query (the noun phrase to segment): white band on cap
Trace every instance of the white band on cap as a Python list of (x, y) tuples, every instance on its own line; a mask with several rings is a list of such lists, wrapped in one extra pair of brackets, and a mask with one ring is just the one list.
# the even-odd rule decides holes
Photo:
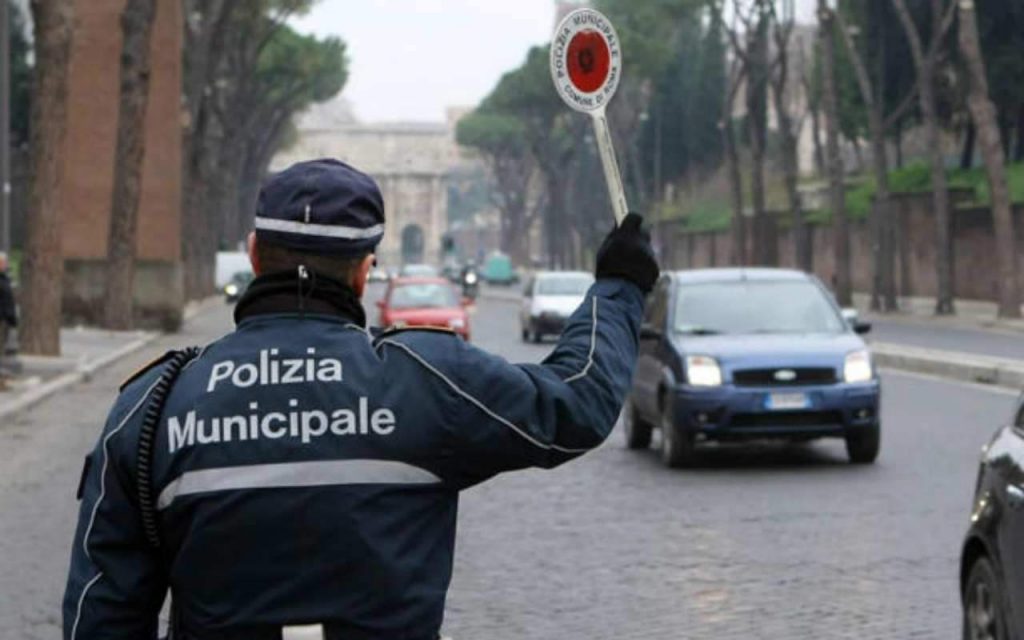
[(275, 219), (262, 217), (255, 217), (255, 229), (320, 237), (337, 238), (355, 240), (372, 239), (384, 234), (384, 224), (379, 224), (366, 228), (306, 223), (296, 221)]

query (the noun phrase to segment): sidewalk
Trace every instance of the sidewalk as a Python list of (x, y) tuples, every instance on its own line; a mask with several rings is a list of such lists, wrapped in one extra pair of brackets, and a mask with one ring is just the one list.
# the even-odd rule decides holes
[[(18, 372), (9, 381), (9, 389), (0, 392), (0, 428), (14, 415), (27, 409), (51, 395), (69, 386), (88, 379), (98, 371), (141, 349), (163, 335), (155, 331), (139, 331), (117, 332), (85, 327), (62, 328), (60, 333), (61, 355), (56, 357), (21, 355), (17, 357)], [(219, 296), (196, 303), (190, 303), (185, 312), (186, 321), (201, 313), (212, 304), (221, 302)]]
[(1024, 319), (1001, 319), (997, 317), (997, 303), (986, 301), (957, 299), (955, 302), (956, 316), (938, 316), (934, 314), (935, 298), (919, 297), (900, 298), (898, 302), (900, 311), (894, 313), (882, 314), (869, 311), (870, 298), (868, 294), (856, 293), (854, 297), (854, 304), (867, 319), (875, 319), (948, 328), (973, 329), (1020, 333), (1024, 333)]

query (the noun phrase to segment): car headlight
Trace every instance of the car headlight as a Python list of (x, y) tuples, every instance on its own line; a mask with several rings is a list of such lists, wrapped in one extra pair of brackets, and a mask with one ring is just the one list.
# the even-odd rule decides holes
[(686, 356), (686, 374), (689, 384), (695, 386), (704, 386), (708, 387), (719, 386), (722, 384), (722, 376), (720, 367), (717, 361), (713, 358), (709, 356), (696, 355)]
[(225, 293), (230, 296), (234, 296), (238, 293), (238, 289), (237, 285), (233, 284), (228, 284), (225, 288)]
[(470, 285), (474, 285), (477, 281), (477, 277), (475, 274), (471, 273), (466, 276), (466, 283)]
[(844, 381), (847, 383), (857, 383), (870, 381), (873, 377), (873, 372), (869, 352), (866, 350), (858, 350), (847, 354), (845, 358), (844, 367)]
[(464, 319), (460, 318), (453, 318), (448, 321), (448, 326), (452, 329), (459, 330), (465, 328), (465, 323)]

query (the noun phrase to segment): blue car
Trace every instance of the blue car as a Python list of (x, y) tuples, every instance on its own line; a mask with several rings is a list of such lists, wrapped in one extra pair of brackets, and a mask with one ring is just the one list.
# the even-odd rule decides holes
[(623, 421), (628, 446), (636, 450), (649, 447), (654, 429), (660, 429), (662, 460), (672, 468), (694, 465), (701, 443), (771, 439), (803, 441), (827, 437), (844, 438), (850, 461), (863, 464), (874, 462), (880, 447), (879, 381), (869, 353), (860, 335), (870, 330), (870, 325), (857, 320), (854, 310), (842, 311), (818, 278), (796, 270), (746, 268), (694, 270), (664, 274), (649, 297), (641, 338), (640, 355), (631, 393), (624, 410)]

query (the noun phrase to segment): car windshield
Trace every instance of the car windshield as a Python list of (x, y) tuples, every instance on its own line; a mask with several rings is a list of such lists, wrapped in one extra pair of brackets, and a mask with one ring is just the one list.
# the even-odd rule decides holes
[(746, 334), (757, 333), (836, 333), (845, 330), (845, 324), (822, 290), (813, 283), (805, 281), (740, 281), (681, 285), (677, 299), (674, 327), (677, 332), (704, 335), (728, 333)]
[(592, 282), (592, 278), (585, 276), (552, 276), (542, 278), (538, 281), (537, 290), (537, 295), (584, 295)]
[(422, 264), (410, 264), (403, 267), (401, 271), (401, 275), (406, 276), (426, 276), (430, 277), (438, 275), (437, 271), (433, 266)]
[(395, 288), (392, 293), (390, 301), (390, 306), (397, 309), (410, 308), (442, 308), (459, 306), (454, 289), (450, 285), (439, 283), (417, 283), (402, 285)]

